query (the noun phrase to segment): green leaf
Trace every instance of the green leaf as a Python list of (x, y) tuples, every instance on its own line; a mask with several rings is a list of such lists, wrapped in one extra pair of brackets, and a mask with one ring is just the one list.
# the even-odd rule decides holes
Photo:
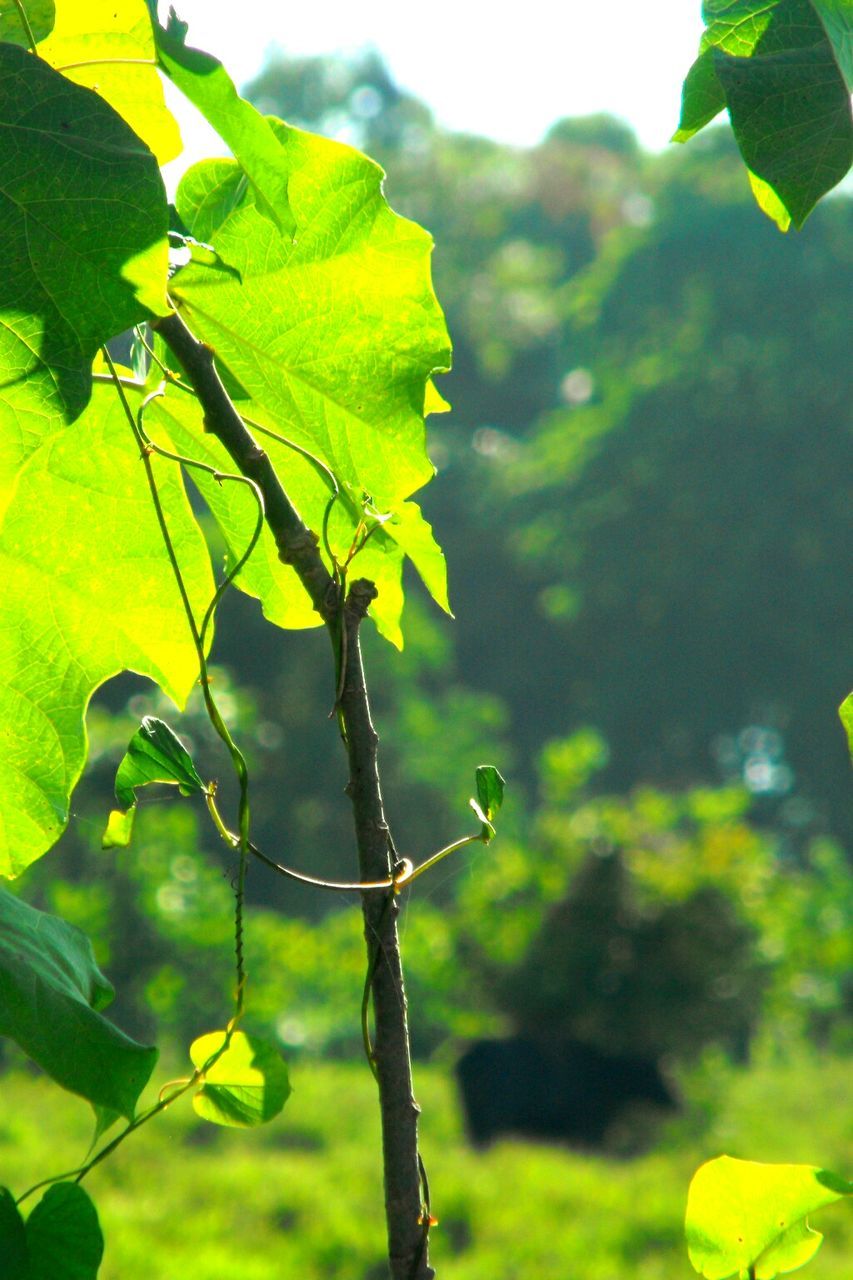
[[(0, 433), (0, 566), (4, 587), (0, 604), (0, 874), (14, 877), (55, 842), (68, 819), (70, 795), (80, 775), (86, 752), (84, 713), (92, 692), (106, 679), (128, 668), (155, 679), (176, 703), (182, 704), (198, 676), (197, 659), (175, 580), (162, 541), (138, 451), (113, 386), (97, 382), (90, 407), (72, 427), (58, 431)], [(150, 459), (196, 617), (201, 616), (214, 591), (204, 539), (189, 508), (177, 466), (160, 458)], [(142, 390), (127, 389), (134, 411), (139, 406)]]
[[(33, 37), (37, 42), (45, 39), (52, 29), (55, 21), (55, 7), (54, 0), (25, 0), (24, 8)], [(29, 37), (16, 4), (11, 0), (6, 0), (0, 13), (0, 41), (16, 44), (25, 48), (29, 48)]]
[[(450, 361), (446, 330), (428, 275), (431, 241), (425, 232), (390, 212), (381, 191), (381, 171), (361, 154), (330, 141), (290, 129), (282, 155), (288, 167), (291, 204), (301, 230), (295, 245), (258, 214), (251, 191), (238, 198), (239, 171), (233, 162), (217, 161), (193, 167), (181, 184), (176, 202), (183, 221), (240, 272), (242, 283), (218, 280), (190, 265), (175, 279), (173, 289), (193, 330), (216, 350), (219, 367), (241, 390), (240, 413), (291, 441), (293, 448), (263, 433), (261, 440), (302, 518), (320, 536), (331, 487), (319, 461), (335, 475), (341, 494), (330, 513), (328, 532), (336, 557), (345, 558), (366, 505), (387, 517), (351, 566), (351, 575), (371, 578), (381, 593), (370, 611), (382, 633), (399, 645), (403, 554), (409, 555), (440, 606), (448, 609), (443, 557), (417, 506), (405, 500), (434, 474), (424, 448), (423, 411), (444, 405), (431, 385), (431, 375)], [(272, 539), (266, 534), (237, 584), (262, 600), (266, 616), (282, 626), (317, 626), (318, 620), (292, 570), (280, 564)], [(199, 478), (197, 483), (218, 519), (234, 556), (243, 552), (252, 526), (252, 497)], [(198, 412), (170, 395), (153, 416), (173, 414), (167, 428), (184, 452), (197, 457), (217, 455), (215, 443), (193, 444), (201, 433)], [(217, 465), (228, 471), (232, 465), (219, 453)]]
[(115, 795), (126, 811), (111, 811), (102, 842), (102, 848), (127, 847), (131, 840), (136, 808), (135, 788), (154, 783), (177, 784), (182, 795), (203, 793), (206, 789), (189, 754), (171, 727), (157, 717), (143, 717), (140, 729), (135, 733), (117, 770), (115, 782)]
[(764, 213), (775, 222), (780, 231), (784, 233), (788, 231), (791, 221), (791, 217), (786, 207), (771, 186), (749, 170), (748, 177), (753, 194), (757, 203)]
[(115, 783), (115, 793), (120, 804), (128, 807), (135, 802), (134, 788), (153, 783), (176, 784), (183, 796), (205, 792), (205, 785), (196, 770), (190, 755), (170, 726), (156, 717), (146, 716), (131, 740), (126, 753), (118, 767)]
[[(233, 1127), (254, 1127), (267, 1122), (279, 1114), (291, 1092), (286, 1065), (273, 1043), (259, 1037), (236, 1031), (225, 1051), (206, 1072), (205, 1082), (193, 1100), (194, 1109), (203, 1118), (217, 1124)], [(195, 1040), (190, 1049), (191, 1060), (197, 1068), (203, 1068), (224, 1043), (225, 1032), (219, 1031), (204, 1035)]]
[(26, 1233), (30, 1263), (28, 1274), (31, 1280), (95, 1280), (104, 1251), (104, 1244), (96, 1210), (86, 1191), (78, 1183), (60, 1182), (49, 1187), (26, 1221)]
[(228, 74), (217, 59), (185, 44), (187, 26), (176, 19), (173, 12), (166, 30), (158, 24), (155, 29), (158, 53), (163, 70), (199, 111), (227, 144), (254, 189), (259, 206), (281, 232), (291, 234), (296, 226), (288, 197), (288, 168), (282, 143), (276, 136), (267, 120), (250, 104), (239, 96)]
[(107, 1108), (131, 1119), (139, 1096), (149, 1078), (157, 1057), (157, 1050), (134, 1042), (98, 1012), (112, 1000), (113, 989), (96, 965), (89, 940), (79, 929), (52, 915), (34, 909), (7, 892), (0, 889), (0, 1033), (14, 1039), (29, 1056), (61, 1086), (87, 1099), (95, 1107)]
[[(353, 561), (351, 573), (374, 581), (380, 593), (369, 612), (381, 633), (400, 648), (402, 644), (400, 621), (403, 606), (402, 571), (404, 555), (410, 556), (428, 589), (441, 607), (448, 610), (445, 560), (417, 504), (407, 501), (394, 510)], [(287, 629), (320, 626), (320, 620), (293, 569), (281, 562), (272, 534), (265, 528), (256, 549), (234, 585), (261, 601), (266, 618)], [(166, 395), (151, 404), (146, 421), (155, 441), (228, 474), (234, 467), (224, 448), (204, 428), (196, 399), (168, 386)], [(331, 493), (331, 482), (323, 469), (293, 449), (254, 430), (271, 459), (291, 499), (308, 525), (320, 534)], [(257, 506), (246, 485), (215, 481), (211, 476), (192, 472), (193, 480), (222, 530), (231, 564), (243, 555), (255, 524)], [(341, 496), (331, 510), (327, 532), (333, 549), (341, 560), (345, 559), (364, 509), (353, 488), (343, 483)], [(269, 421), (271, 416), (249, 401), (240, 402), (241, 413)]]
[(114, 848), (127, 848), (131, 842), (136, 813), (136, 805), (132, 804), (126, 811), (118, 810), (110, 810), (108, 821), (101, 842), (102, 849), (107, 850)]
[(847, 736), (848, 746), (852, 761), (853, 759), (853, 692), (845, 698), (839, 708), (839, 715)]
[(822, 1237), (807, 1226), (806, 1215), (853, 1192), (853, 1185), (825, 1170), (806, 1165), (764, 1164), (723, 1156), (701, 1166), (690, 1184), (685, 1225), (689, 1257), (694, 1269), (709, 1280), (725, 1280), (732, 1275), (746, 1276), (753, 1267), (755, 1280), (767, 1280), (805, 1264), (819, 1246)]
[(3, 1261), (3, 1272), (4, 1280), (30, 1280), (29, 1264), (25, 1225), (12, 1193), (6, 1187), (0, 1187), (0, 1257)]
[(817, 13), (830, 40), (837, 61), (849, 89), (853, 90), (853, 7), (848, 0), (812, 0), (813, 6)]
[(845, 176), (853, 158), (853, 131), (848, 90), (853, 64), (853, 11), (847, 0), (706, 0), (702, 10), (707, 24), (698, 56), (684, 83), (680, 124), (673, 141), (685, 142), (726, 107), (760, 207), (785, 231), (791, 220), (799, 228), (818, 199)]
[(488, 822), (493, 821), (503, 802), (505, 787), (505, 780), (495, 766), (479, 766), (476, 770), (476, 787), (479, 806), (485, 814)]
[[(250, 191), (216, 229), (206, 217), (204, 231), (195, 225), (197, 201), (209, 212), (206, 165), (196, 166), (183, 181), (177, 195), (177, 208), (193, 234), (211, 242), (226, 261), (240, 271), (243, 283), (211, 281), (210, 274), (190, 266), (175, 280), (175, 293), (194, 332), (210, 344), (267, 423), (321, 459), (341, 481), (370, 496), (376, 510), (391, 512), (435, 474), (424, 447), (423, 413), (428, 379), (450, 363), (446, 326), (431, 286), (429, 262), (433, 242), (424, 230), (391, 212), (381, 191), (382, 171), (363, 155), (343, 145), (276, 124), (277, 131), (288, 140), (280, 152), (288, 174), (291, 205), (300, 230), (295, 244), (259, 215)], [(216, 183), (221, 187), (224, 162), (215, 162)]]
[(799, 229), (819, 199), (846, 176), (853, 158), (853, 124), (848, 91), (827, 41), (809, 48), (798, 48), (765, 57), (742, 60), (715, 51), (715, 69), (725, 91), (735, 136), (747, 167), (774, 190)]
[(702, 10), (707, 27), (701, 39), (699, 53), (685, 80), (682, 93), (682, 108), (679, 128), (671, 140), (685, 142), (720, 113), (727, 105), (724, 91), (717, 76), (713, 54), (715, 48), (742, 58), (751, 57), (771, 22), (774, 8), (783, 0), (705, 0)]
[(94, 93), (71, 82), (22, 49), (9, 44), (0, 46), (0, 234), (4, 256), (0, 290), (0, 402), (4, 436), (43, 432), (46, 426), (74, 420), (82, 411), (90, 396), (92, 359), (100, 345), (115, 334), (155, 314), (166, 314), (167, 204), (157, 162), (124, 121)]
[(40, 57), (69, 79), (95, 91), (118, 112), (155, 155), (161, 165), (177, 157), (183, 149), (177, 123), (165, 103), (162, 84), (156, 65), (156, 51), (149, 10), (144, 0), (60, 0), (55, 25), (48, 39), (43, 40), (37, 51)]

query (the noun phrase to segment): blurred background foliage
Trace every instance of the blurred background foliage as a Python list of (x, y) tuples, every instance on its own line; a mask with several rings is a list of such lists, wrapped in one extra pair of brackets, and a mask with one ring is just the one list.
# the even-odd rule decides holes
[[(721, 1098), (706, 1082), (750, 1061), (850, 1052), (853, 991), (850, 764), (836, 710), (853, 679), (851, 565), (849, 333), (853, 204), (840, 194), (815, 211), (802, 235), (781, 236), (756, 210), (729, 132), (719, 130), (658, 158), (642, 154), (627, 126), (607, 117), (561, 121), (530, 151), (439, 130), (426, 106), (399, 90), (377, 56), (271, 62), (247, 92), (262, 110), (363, 147), (386, 167), (388, 201), (435, 235), (434, 276), (455, 343), (455, 369), (440, 386), (454, 410), (429, 426), (437, 477), (422, 502), (448, 557), (454, 622), (439, 615), (410, 581), (402, 655), (365, 636), (389, 816), (401, 853), (418, 860), (472, 828), (467, 805), (476, 764), (494, 761), (510, 782), (498, 840), (447, 860), (408, 893), (403, 923), (414, 1054), (446, 1066), (468, 1036), (551, 1029), (608, 1050), (650, 1054), (693, 1083), (687, 1123), (711, 1123)], [(129, 1031), (186, 1041), (227, 1014), (231, 984), (231, 866), (202, 812), (173, 794), (142, 803), (132, 849), (100, 852), (115, 767), (142, 713), (169, 719), (228, 795), (228, 768), (196, 699), (182, 718), (143, 682), (127, 677), (106, 688), (90, 710), (91, 761), (63, 844), (19, 882), (30, 900), (82, 925), (117, 988), (116, 1017)], [(222, 607), (214, 656), (219, 701), (251, 760), (256, 841), (274, 857), (316, 875), (353, 878), (355, 867), (326, 643), (314, 633), (277, 633), (235, 592)], [(358, 908), (275, 877), (253, 866), (247, 939), (250, 1022), (273, 1030), (292, 1057), (358, 1057), (364, 952)]]

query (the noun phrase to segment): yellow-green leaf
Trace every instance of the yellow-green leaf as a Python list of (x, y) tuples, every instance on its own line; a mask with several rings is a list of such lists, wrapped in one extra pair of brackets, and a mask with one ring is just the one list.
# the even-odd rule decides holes
[(38, 55), (69, 79), (95, 91), (118, 112), (163, 164), (179, 155), (183, 147), (177, 123), (165, 103), (149, 11), (144, 0), (57, 0), (55, 25), (49, 36), (38, 44)]

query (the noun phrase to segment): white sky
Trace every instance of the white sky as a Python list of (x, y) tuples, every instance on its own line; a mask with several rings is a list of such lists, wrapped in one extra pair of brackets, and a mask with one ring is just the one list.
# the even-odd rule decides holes
[[(681, 81), (696, 53), (702, 28), (700, 0), (528, 0), (513, 6), (460, 0), (313, 0), (308, 5), (279, 0), (172, 0), (179, 17), (189, 24), (188, 43), (220, 57), (239, 88), (261, 68), (266, 50), (274, 45), (295, 57), (372, 47), (381, 52), (396, 82), (427, 102), (441, 125), (520, 145), (535, 145), (553, 122), (563, 116), (608, 111), (630, 121), (646, 149), (662, 150), (678, 123)], [(169, 100), (179, 116), (188, 153), (179, 165), (223, 150), (192, 121), (192, 111)], [(165, 21), (169, 3), (160, 2), (161, 20)]]

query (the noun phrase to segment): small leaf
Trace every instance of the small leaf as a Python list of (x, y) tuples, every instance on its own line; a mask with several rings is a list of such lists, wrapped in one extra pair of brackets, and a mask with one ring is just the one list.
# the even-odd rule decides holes
[[(202, 793), (206, 788), (189, 754), (170, 726), (156, 717), (146, 716), (131, 740), (126, 753), (118, 767), (115, 783), (115, 793), (119, 803), (130, 809), (135, 803), (135, 788), (152, 783), (177, 784), (182, 795)], [(113, 823), (112, 813), (108, 833)]]
[(0, 1035), (8, 1035), (59, 1085), (87, 1099), (93, 1106), (106, 1108), (132, 1119), (136, 1103), (156, 1063), (157, 1049), (136, 1044), (98, 1011), (111, 1002), (114, 990), (95, 963), (91, 943), (80, 930), (57, 917), (38, 911), (5, 891), (0, 891)]
[(239, 96), (230, 78), (221, 63), (211, 55), (185, 45), (187, 26), (176, 19), (173, 12), (166, 30), (158, 24), (154, 30), (162, 69), (227, 144), (254, 189), (259, 206), (282, 232), (292, 233), (296, 226), (288, 199), (288, 169), (282, 144), (276, 137), (268, 121), (250, 104)]
[(469, 805), (477, 818), (481, 822), (482, 826), (481, 838), (485, 844), (489, 843), (496, 833), (494, 827), (487, 817), (477, 800), (472, 797), (469, 800)]
[(853, 692), (845, 698), (839, 708), (839, 715), (847, 736), (848, 746), (852, 761), (853, 759)]
[[(37, 42), (45, 39), (53, 28), (56, 16), (54, 0), (28, 0), (24, 7), (32, 35)], [(21, 18), (19, 8), (9, 0), (0, 11), (0, 41), (15, 44), (25, 48), (29, 48), (29, 36)]]
[(26, 1234), (30, 1262), (28, 1275), (31, 1280), (95, 1280), (103, 1254), (104, 1242), (95, 1207), (85, 1190), (76, 1182), (60, 1182), (49, 1187), (26, 1221)]
[(239, 270), (225, 262), (220, 255), (212, 246), (197, 240), (193, 237), (170, 231), (169, 237), (174, 249), (179, 253), (183, 252), (183, 258), (177, 265), (178, 271), (182, 267), (191, 263), (230, 275), (240, 282), (242, 278)]
[(2, 1259), (2, 1273), (4, 1280), (30, 1280), (30, 1274), (24, 1221), (10, 1191), (4, 1187), (0, 1187), (0, 1259)]
[(778, 1274), (788, 1272), (808, 1261), (820, 1244), (821, 1236), (810, 1231), (805, 1216), (853, 1191), (853, 1185), (833, 1173), (807, 1165), (765, 1164), (722, 1156), (701, 1166), (690, 1184), (685, 1225), (689, 1257), (694, 1269), (709, 1280), (722, 1280), (754, 1270), (756, 1280), (771, 1280)]
[[(233, 1127), (254, 1127), (267, 1122), (279, 1114), (291, 1092), (286, 1065), (273, 1042), (238, 1031), (233, 1033), (229, 1046), (206, 1073), (205, 1083), (193, 1099), (193, 1107), (201, 1117), (216, 1124)], [(195, 1040), (190, 1049), (190, 1057), (196, 1067), (202, 1068), (223, 1044), (225, 1032), (220, 1031), (207, 1034)]]
[(503, 802), (506, 782), (496, 767), (480, 765), (476, 771), (476, 787), (479, 804), (486, 815), (487, 820), (491, 823), (495, 817)]
[(110, 811), (107, 826), (102, 837), (101, 844), (102, 849), (107, 850), (113, 848), (125, 848), (130, 845), (136, 812), (136, 804), (134, 803), (125, 811), (115, 809)]

